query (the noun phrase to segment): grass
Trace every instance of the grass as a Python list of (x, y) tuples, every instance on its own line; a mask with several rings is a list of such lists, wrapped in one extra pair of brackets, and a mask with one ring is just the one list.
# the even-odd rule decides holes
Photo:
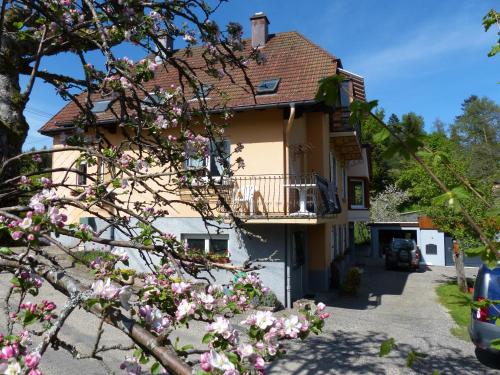
[(456, 283), (451, 281), (440, 285), (435, 289), (440, 303), (446, 308), (456, 324), (457, 325), (449, 330), (455, 336), (465, 341), (470, 341), (468, 331), (468, 327), (471, 317), (471, 312), (470, 308), (471, 296), (469, 293), (464, 293), (460, 292)]
[(109, 260), (113, 260), (113, 257), (109, 252), (105, 251), (91, 250), (93, 251), (84, 251), (78, 252), (78, 255), (80, 259), (86, 263), (90, 263), (98, 257), (102, 257), (101, 258), (106, 261)]

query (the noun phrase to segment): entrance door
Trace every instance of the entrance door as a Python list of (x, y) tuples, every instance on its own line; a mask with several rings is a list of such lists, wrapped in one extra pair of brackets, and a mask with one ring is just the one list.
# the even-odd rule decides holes
[(296, 231), (292, 232), (291, 267), (290, 266), (291, 276), (291, 298), (292, 302), (303, 297), (306, 289), (305, 271), (306, 272), (305, 266), (306, 262), (306, 244), (305, 233), (302, 231)]

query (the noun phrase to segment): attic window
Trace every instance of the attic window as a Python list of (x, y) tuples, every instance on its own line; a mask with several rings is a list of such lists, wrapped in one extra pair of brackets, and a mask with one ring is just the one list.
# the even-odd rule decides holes
[(197, 89), (196, 93), (196, 97), (205, 98), (206, 98), (209, 93), (213, 88), (213, 85), (209, 84), (203, 84)]
[(149, 93), (149, 96), (146, 96), (143, 100), (144, 105), (149, 106), (155, 106), (159, 105), (163, 103), (164, 99), (158, 95), (154, 93)]
[(278, 85), (280, 81), (280, 78), (276, 78), (274, 79), (270, 79), (261, 81), (257, 86), (256, 89), (256, 93), (259, 94), (268, 94), (276, 92)]
[(108, 109), (109, 105), (111, 102), (111, 100), (103, 100), (105, 101), (100, 101), (94, 102), (93, 106), (91, 110), (92, 113), (100, 113), (104, 112)]

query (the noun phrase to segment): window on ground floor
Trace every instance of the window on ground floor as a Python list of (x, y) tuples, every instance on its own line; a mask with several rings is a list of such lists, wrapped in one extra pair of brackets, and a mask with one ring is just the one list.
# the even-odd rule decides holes
[(193, 234), (182, 234), (181, 237), (182, 240), (187, 247), (189, 252), (204, 254), (209, 254), (223, 256), (229, 256), (228, 245), (228, 236), (226, 235)]

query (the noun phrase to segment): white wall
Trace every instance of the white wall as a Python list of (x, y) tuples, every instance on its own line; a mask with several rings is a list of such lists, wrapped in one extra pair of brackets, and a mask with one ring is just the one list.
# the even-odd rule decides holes
[[(444, 237), (444, 233), (438, 231), (433, 229), (420, 229), (418, 245), (419, 245), (422, 255), (424, 260), (427, 265), (436, 265), (445, 266), (445, 254)], [(436, 245), (437, 249), (437, 255), (426, 254), (426, 246), (431, 244)]]

